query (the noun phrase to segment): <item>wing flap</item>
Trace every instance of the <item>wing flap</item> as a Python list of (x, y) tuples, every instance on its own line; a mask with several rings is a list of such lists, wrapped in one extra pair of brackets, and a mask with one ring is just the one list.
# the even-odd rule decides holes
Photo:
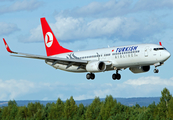
[(89, 62), (85, 60), (74, 59), (70, 59), (57, 57), (51, 57), (36, 55), (27, 54), (21, 53), (17, 53), (20, 55), (10, 55), (12, 56), (19, 57), (30, 58), (37, 59), (46, 60), (49, 61), (47, 60), (55, 61), (66, 62), (81, 63), (86, 64)]

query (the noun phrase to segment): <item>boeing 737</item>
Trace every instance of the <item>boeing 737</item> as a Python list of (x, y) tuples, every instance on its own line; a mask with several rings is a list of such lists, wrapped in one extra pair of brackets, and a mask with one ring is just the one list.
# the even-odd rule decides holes
[(41, 18), (41, 23), (43, 34), (44, 41), (46, 50), (47, 56), (42, 56), (38, 55), (28, 54), (17, 52), (12, 51), (9, 47), (4, 38), (3, 39), (7, 51), (13, 54), (12, 56), (28, 58), (38, 59), (45, 60), (45, 63), (57, 69), (58, 69), (70, 72), (74, 72), (78, 73), (87, 72), (86, 77), (88, 80), (91, 79), (95, 79), (95, 74), (93, 73), (109, 71), (113, 70), (117, 71), (112, 75), (112, 80), (121, 80), (121, 75), (117, 72), (120, 70), (124, 70), (128, 68), (131, 72), (136, 73), (140, 73), (147, 72), (150, 70), (150, 66), (153, 65), (155, 66), (154, 73), (158, 73), (160, 71), (156, 68), (164, 64), (165, 61), (170, 57), (170, 53), (160, 44), (161, 45), (153, 44), (140, 44), (124, 46), (116, 47), (112, 47), (100, 49), (91, 50), (74, 52), (71, 50), (65, 48), (60, 45), (50, 27), (47, 22), (45, 18)]

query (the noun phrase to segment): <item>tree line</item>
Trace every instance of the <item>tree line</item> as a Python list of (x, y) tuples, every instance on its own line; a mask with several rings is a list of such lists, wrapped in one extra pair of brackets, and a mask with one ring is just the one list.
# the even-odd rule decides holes
[(142, 108), (138, 103), (134, 106), (127, 106), (122, 104), (115, 99), (110, 95), (106, 97), (104, 101), (101, 101), (99, 97), (95, 97), (95, 98), (91, 104), (87, 106), (85, 106), (82, 104), (77, 105), (74, 100), (72, 96), (64, 102), (59, 98), (58, 99), (55, 103), (47, 103), (44, 107), (44, 105), (39, 103), (39, 102), (32, 103), (28, 103), (28, 105), (26, 106), (18, 106), (15, 100), (12, 100), (8, 101), (8, 106), (2, 107), (0, 107), (0, 120), (172, 120), (173, 118), (173, 98), (168, 89), (164, 88), (161, 92), (162, 97), (161, 95), (160, 101), (156, 106), (155, 102), (154, 102), (147, 107), (146, 106), (142, 106)]

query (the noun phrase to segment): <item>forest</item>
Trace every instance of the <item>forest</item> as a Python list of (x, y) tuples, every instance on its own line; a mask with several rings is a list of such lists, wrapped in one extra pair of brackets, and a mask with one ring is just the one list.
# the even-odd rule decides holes
[(72, 96), (70, 98), (63, 102), (59, 97), (56, 103), (47, 103), (44, 107), (44, 105), (39, 103), (39, 102), (32, 103), (28, 103), (28, 105), (26, 106), (18, 106), (15, 100), (12, 100), (8, 101), (8, 106), (2, 107), (0, 107), (0, 120), (173, 120), (173, 98), (168, 89), (164, 88), (161, 92), (160, 102), (157, 104), (154, 102), (148, 106), (147, 107), (141, 106), (138, 103), (134, 106), (127, 106), (123, 105), (115, 99), (110, 95), (106, 96), (105, 100), (101, 102), (99, 97), (95, 97), (95, 98), (91, 104), (87, 106), (85, 106), (82, 104), (77, 105), (74, 100)]

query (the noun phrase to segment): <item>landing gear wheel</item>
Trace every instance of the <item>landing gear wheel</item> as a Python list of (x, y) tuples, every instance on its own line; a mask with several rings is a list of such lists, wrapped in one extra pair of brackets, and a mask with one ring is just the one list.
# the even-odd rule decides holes
[(158, 73), (160, 71), (158, 69), (154, 69), (154, 73)]
[(86, 78), (89, 80), (91, 78), (90, 73), (87, 73)]
[(91, 73), (90, 75), (90, 79), (93, 80), (95, 79), (95, 74)]
[(91, 79), (94, 80), (95, 78), (95, 74), (91, 73), (87, 73), (86, 77), (89, 81)]
[(115, 74), (113, 74), (112, 77), (113, 80), (116, 80), (117, 79), (117, 75)]
[(117, 74), (117, 80), (120, 80), (121, 79), (121, 75), (119, 74)]

